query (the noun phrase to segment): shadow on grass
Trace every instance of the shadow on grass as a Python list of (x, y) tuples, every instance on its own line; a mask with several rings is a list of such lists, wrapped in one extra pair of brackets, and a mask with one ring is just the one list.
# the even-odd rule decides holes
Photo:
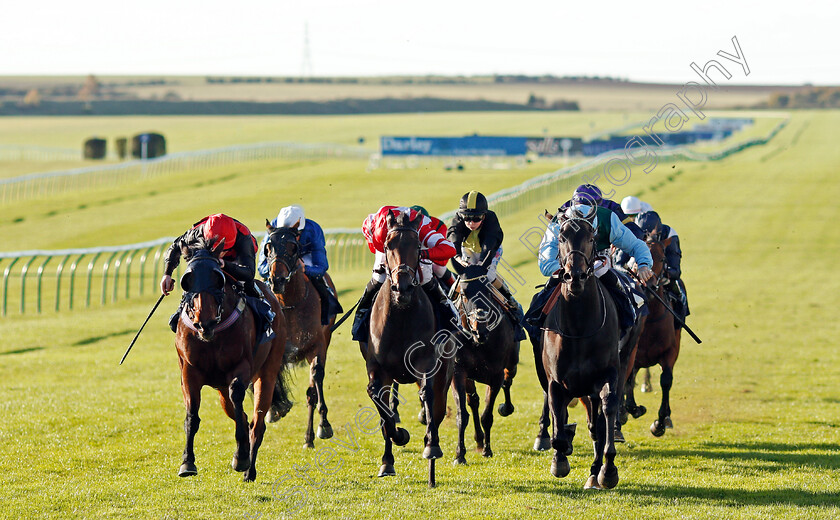
[(46, 347), (39, 346), (35, 347), (31, 347), (12, 350), (7, 351), (3, 352), (0, 352), (0, 355), (7, 355), (20, 354), (35, 351), (42, 350)]
[(99, 336), (94, 336), (80, 340), (72, 344), (72, 346), (80, 346), (89, 345), (109, 338), (128, 335), (137, 332), (133, 329), (129, 329), (123, 331), (110, 333), (105, 335)]
[[(837, 455), (840, 448), (837, 444), (823, 443), (806, 443), (796, 444), (762, 443), (746, 443), (737, 445), (722, 443), (703, 443), (696, 449), (637, 448), (627, 455), (640, 458), (681, 458), (700, 457), (712, 460), (725, 461), (738, 461), (779, 464), (795, 468), (803, 466), (835, 470), (840, 470), (840, 459)], [(760, 473), (768, 469), (756, 467), (756, 471)], [(805, 450), (811, 450), (819, 453), (800, 453)]]

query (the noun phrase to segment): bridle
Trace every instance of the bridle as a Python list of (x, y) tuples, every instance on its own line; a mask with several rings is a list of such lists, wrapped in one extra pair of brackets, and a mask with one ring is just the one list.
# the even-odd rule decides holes
[[(398, 283), (398, 278), (400, 274), (408, 274), (411, 278), (413, 288), (420, 284), (417, 274), (419, 267), (419, 252), (421, 248), (419, 237), (419, 230), (406, 226), (401, 226), (389, 230), (384, 242), (385, 244), (383, 248), (386, 254), (385, 267), (392, 288), (396, 288)], [(400, 232), (410, 232), (416, 235), (418, 239), (417, 247), (418, 253), (418, 261), (417, 266), (413, 267), (403, 263), (399, 264), (396, 269), (392, 269), (388, 263), (387, 252), (389, 249), (387, 244), (393, 237), (393, 235)], [(395, 272), (396, 278), (394, 276)]]
[[(192, 322), (190, 314), (195, 315), (194, 303), (196, 296), (204, 292), (210, 293), (215, 299), (217, 304), (217, 310), (216, 315), (211, 323), (215, 327), (221, 323), (224, 310), (224, 288), (226, 281), (226, 276), (220, 268), (221, 264), (219, 260), (213, 256), (207, 250), (201, 249), (196, 251), (188, 263), (187, 271), (182, 278), (181, 284), (184, 291), (183, 297), (185, 301), (182, 313), (182, 319), (188, 327), (197, 332)], [(187, 279), (187, 274), (194, 272), (198, 266), (204, 267), (212, 264), (210, 269), (218, 272), (221, 276), (221, 287), (217, 286), (209, 287), (191, 287), (187, 288), (182, 286), (188, 281), (191, 282), (192, 278)], [(221, 330), (216, 327), (216, 331)]]
[[(586, 267), (584, 280), (588, 279), (594, 272), (595, 252), (593, 247), (593, 252), (589, 255), (578, 249), (572, 249), (564, 256), (559, 259), (560, 261), (561, 270), (565, 270), (565, 266), (574, 254), (583, 257)], [(585, 223), (592, 231), (592, 241), (597, 231), (592, 222), (585, 218), (571, 217), (561, 221), (561, 236), (562, 234), (562, 227), (571, 222), (575, 226), (577, 221)], [(561, 283), (568, 284), (572, 282), (569, 273), (564, 273), (561, 279)]]
[[(273, 292), (278, 292), (278, 290), (286, 285), (300, 268), (300, 246), (297, 240), (298, 234), (294, 231), (287, 228), (275, 228), (268, 236), (268, 241), (272, 246), (269, 253), (265, 256), (270, 270), (277, 261), (282, 264), (287, 268), (288, 274), (284, 277), (271, 276), (269, 280), (269, 284)], [(294, 246), (292, 254), (288, 253), (285, 245), (291, 242)], [(277, 254), (278, 249), (282, 249), (282, 254)], [(284, 247), (275, 247), (275, 243)]]
[[(467, 323), (472, 341), (477, 344), (480, 344), (478, 333), (477, 324), (486, 322), (490, 311), (479, 308), (465, 294), (462, 288), (457, 302), (459, 309), (463, 314), (463, 317)], [(478, 281), (482, 281), (486, 285), (487, 274), (483, 274), (471, 278), (459, 277), (458, 282), (460, 284)], [(491, 331), (499, 323), (496, 320), (495, 324), (489, 327)], [(467, 300), (473, 305), (468, 310)]]

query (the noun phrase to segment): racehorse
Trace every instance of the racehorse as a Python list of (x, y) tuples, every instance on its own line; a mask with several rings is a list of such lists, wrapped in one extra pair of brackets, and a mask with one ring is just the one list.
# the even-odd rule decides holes
[(378, 476), (395, 476), (392, 443), (402, 446), (410, 441), (409, 431), (396, 426), (389, 402), (392, 383), (419, 383), (421, 400), (426, 416), (431, 418), (426, 427), (424, 458), (429, 459), (429, 487), (435, 487), (435, 460), (443, 455), (439, 443), (438, 428), (445, 415), (448, 388), (453, 376), (454, 341), (443, 331), (435, 335), (435, 318), (431, 302), (419, 285), (420, 241), (418, 231), (421, 219), (410, 220), (408, 213), (400, 213), (397, 217), (390, 213), (387, 218), (388, 233), (385, 240), (386, 280), (376, 296), (371, 310), (369, 342), (364, 353), (369, 382), (366, 390), (380, 413), (385, 447)]
[(589, 217), (561, 215), (559, 222), (559, 253), (562, 276), (557, 301), (548, 312), (542, 344), (542, 362), (548, 384), (548, 401), (553, 427), (552, 446), (555, 452), (550, 472), (556, 477), (565, 477), (571, 471), (567, 457), (572, 451), (572, 445), (565, 426), (568, 418), (567, 406), (574, 397), (588, 397), (592, 404), (587, 409), (590, 434), (594, 441), (594, 459), (585, 488), (613, 488), (618, 482), (618, 472), (614, 462), (615, 456), (614, 431), (619, 401), (618, 385), (621, 366), (619, 355), (619, 322), (615, 304), (594, 274), (595, 250), (594, 212)]
[[(305, 447), (313, 448), (315, 435), (313, 430), (316, 405), (321, 417), (317, 432), (318, 439), (330, 439), (333, 435), (333, 430), (327, 418), (328, 409), (324, 397), (324, 383), (326, 359), (331, 336), (331, 325), (335, 320), (334, 316), (328, 325), (321, 325), (321, 303), (317, 291), (304, 272), (303, 264), (300, 258), (299, 230), (285, 227), (274, 228), (267, 220), (266, 225), (269, 234), (264, 253), (269, 267), (269, 284), (277, 299), (281, 301), (287, 329), (287, 361), (295, 364), (304, 360), (310, 365), (309, 387), (306, 392), (308, 409), (307, 427), (304, 437)], [(325, 280), (331, 288), (335, 290), (329, 275), (325, 275)], [(273, 415), (269, 415), (269, 423), (277, 419)]]
[[(243, 481), (254, 481), (256, 476), (255, 462), (265, 430), (264, 417), (271, 407), (281, 417), (291, 409), (285, 378), (282, 374), (285, 340), (285, 324), (279, 303), (263, 284), (259, 285), (275, 313), (272, 329), (276, 335), (271, 341), (256, 345), (259, 335), (254, 314), (232, 282), (221, 270), (219, 258), (224, 243), (221, 239), (212, 248), (207, 244), (192, 250), (182, 247), (182, 252), (189, 262), (180, 283), (186, 295), (184, 308), (178, 323), (175, 343), (179, 358), (182, 389), (186, 411), (185, 425), (186, 445), (178, 475), (183, 477), (197, 474), (193, 444), (200, 423), (199, 412), (202, 386), (214, 387), (219, 393), (222, 406), (229, 417), (234, 420), (237, 447), (232, 460), (232, 469), (244, 473)], [(242, 402), (250, 382), (254, 388), (254, 411), (249, 428)]]
[[(455, 369), (452, 386), (457, 412), (459, 439), (455, 460), (455, 464), (466, 464), (464, 437), (469, 417), (466, 406), (468, 402), (473, 414), (477, 447), (483, 450), (483, 456), (492, 457), (490, 434), (493, 421), (493, 407), (499, 391), (504, 387), (505, 401), (499, 405), (499, 415), (509, 416), (515, 410), (510, 400), (510, 387), (515, 376), (518, 362), (518, 342), (514, 341), (515, 334), (514, 325), (507, 317), (499, 302), (494, 296), (491, 284), (487, 280), (487, 269), (479, 265), (467, 266), (459, 279), (460, 294), (456, 302), (464, 328), (471, 334), (470, 341), (457, 350), (455, 358)], [(479, 420), (479, 402), (475, 387), (476, 381), (487, 385), (484, 411)]]
[[(653, 435), (659, 437), (665, 433), (665, 429), (671, 426), (669, 393), (673, 382), (673, 369), (679, 353), (681, 329), (675, 327), (674, 317), (659, 300), (652, 298), (648, 303), (649, 315), (638, 343), (638, 347), (632, 365), (634, 370), (626, 387), (625, 406), (628, 412), (636, 418), (644, 414), (647, 410), (642, 406), (636, 405), (633, 389), (636, 370), (653, 366), (659, 364), (662, 368), (660, 383), (662, 390), (662, 397), (658, 417), (651, 425), (650, 430)], [(646, 239), (654, 263), (653, 267), (656, 283), (651, 289), (664, 300), (664, 286), (669, 280), (664, 276), (665, 268), (665, 251), (671, 239), (659, 241), (649, 235)]]

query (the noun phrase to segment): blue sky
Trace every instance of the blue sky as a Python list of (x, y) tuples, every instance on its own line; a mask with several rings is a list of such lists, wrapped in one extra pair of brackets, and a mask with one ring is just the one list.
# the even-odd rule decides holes
[(693, 79), (690, 62), (703, 64), (722, 50), (732, 53), (731, 37), (737, 36), (751, 72), (749, 77), (736, 70), (730, 83), (840, 84), (840, 67), (834, 66), (840, 47), (836, 25), (840, 17), (840, 2), (767, 3), (746, 5), (735, 1), (568, 2), (533, 0), (514, 2), (441, 1), (311, 0), (293, 3), (283, 0), (246, 0), (238, 3), (188, 0), (147, 0), (143, 2), (83, 1), (70, 3), (53, 1), (7, 2), (0, 11), (0, 75), (39, 74), (176, 74), (301, 75), (304, 55), (304, 33), (307, 26), (313, 75), (336, 76), (407, 74), (495, 74), (607, 75), (635, 80), (683, 83)]

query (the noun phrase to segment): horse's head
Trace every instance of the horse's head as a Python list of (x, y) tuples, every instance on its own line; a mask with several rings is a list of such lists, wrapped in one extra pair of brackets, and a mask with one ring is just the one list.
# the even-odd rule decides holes
[(267, 219), (266, 224), (268, 232), (268, 238), (263, 252), (269, 266), (269, 284), (274, 294), (284, 294), (286, 285), (299, 267), (300, 253), (300, 231), (294, 228), (284, 227), (273, 227)]
[(185, 310), (199, 334), (199, 338), (206, 342), (213, 339), (215, 326), (220, 322), (223, 310), (224, 296), (225, 276), (220, 267), (219, 257), (223, 250), (224, 238), (211, 247), (205, 243), (200, 244), (198, 248), (189, 249), (185, 246), (182, 247), (182, 252), (188, 261), (186, 270), (180, 281), (181, 287), (185, 294)]
[(405, 305), (410, 301), (413, 291), (418, 284), (420, 253), (419, 227), (421, 222), (421, 218), (411, 219), (408, 212), (402, 212), (397, 215), (389, 213), (386, 221), (388, 230), (384, 244), (384, 250), (386, 258), (386, 268), (392, 292), (396, 295), (397, 305)]
[(594, 271), (593, 266), (594, 262), (596, 229), (594, 221), (596, 212), (593, 207), (588, 215), (582, 213), (574, 206), (559, 218), (558, 252), (562, 271), (562, 282), (569, 285), (569, 291), (572, 296), (580, 295), (583, 291), (585, 283)]
[(460, 305), (463, 309), (468, 328), (477, 343), (483, 343), (487, 338), (489, 332), (495, 329), (503, 315), (500, 308), (491, 295), (490, 282), (487, 277), (487, 269), (479, 265), (471, 265), (466, 267), (459, 278), (460, 294), (461, 294)]
[(646, 235), (645, 241), (650, 251), (653, 262), (652, 271), (654, 275), (657, 288), (663, 277), (666, 267), (665, 258), (665, 250), (671, 242), (671, 237), (661, 242), (658, 238), (658, 235)]

